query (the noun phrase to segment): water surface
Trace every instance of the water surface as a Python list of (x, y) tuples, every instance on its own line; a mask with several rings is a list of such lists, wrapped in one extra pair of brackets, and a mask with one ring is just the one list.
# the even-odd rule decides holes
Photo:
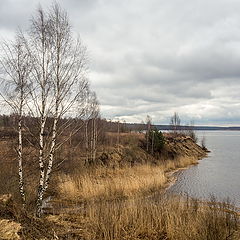
[(188, 194), (190, 196), (205, 200), (209, 199), (213, 194), (219, 201), (229, 199), (239, 207), (240, 207), (240, 131), (207, 131), (203, 132), (197, 132), (200, 140), (205, 135), (207, 148), (210, 150), (209, 157), (201, 160), (198, 165), (193, 166), (186, 170), (180, 171), (176, 173), (177, 181), (173, 186), (169, 188), (169, 192)]

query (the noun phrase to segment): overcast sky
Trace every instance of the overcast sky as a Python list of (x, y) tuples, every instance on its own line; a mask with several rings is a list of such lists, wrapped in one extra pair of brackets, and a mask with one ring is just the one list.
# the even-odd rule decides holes
[[(101, 103), (102, 116), (108, 119), (120, 119), (129, 122), (139, 122), (145, 119), (148, 113), (152, 118), (154, 123), (167, 124), (174, 111), (178, 112), (183, 122), (187, 122), (193, 119), (196, 125), (240, 125), (240, 0), (97, 0), (59, 0), (60, 5), (68, 12), (74, 32), (79, 33), (88, 50), (90, 58), (90, 70), (89, 77)], [(0, 0), (0, 37), (5, 39), (12, 36), (18, 26), (26, 28), (39, 3), (46, 9), (52, 4), (49, 0), (39, 1), (31, 0)]]

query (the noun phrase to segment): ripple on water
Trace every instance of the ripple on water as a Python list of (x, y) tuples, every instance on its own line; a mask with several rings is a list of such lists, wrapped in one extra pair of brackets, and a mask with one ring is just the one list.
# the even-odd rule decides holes
[(192, 197), (207, 200), (213, 195), (220, 201), (228, 199), (233, 202), (240, 208), (240, 135), (240, 131), (206, 131), (204, 132), (197, 132), (200, 140), (204, 135), (206, 139), (206, 145), (211, 152), (208, 157), (200, 161), (198, 165), (193, 166), (185, 170), (177, 172), (175, 175), (177, 178), (177, 182), (168, 189), (169, 192), (187, 194)]

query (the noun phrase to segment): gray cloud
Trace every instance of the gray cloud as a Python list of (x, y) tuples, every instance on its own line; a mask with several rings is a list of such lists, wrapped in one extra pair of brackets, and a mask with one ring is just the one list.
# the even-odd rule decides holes
[[(196, 124), (226, 124), (233, 125), (240, 124), (240, 22), (240, 2), (233, 0), (194, 0), (174, 0), (170, 1), (156, 0), (121, 0), (59, 0), (59, 2), (68, 13), (73, 27), (73, 31), (80, 34), (83, 42), (87, 45), (90, 57), (90, 72), (89, 77), (102, 105), (102, 115), (107, 118), (117, 117), (129, 121), (141, 121), (148, 114), (152, 115), (154, 123), (168, 123), (170, 116), (174, 111), (178, 111), (184, 122), (195, 119)], [(2, 0), (0, 11), (0, 35), (5, 38), (12, 35), (19, 24), (25, 28), (38, 5), (38, 1), (22, 0), (15, 1), (7, 0)], [(49, 7), (51, 3), (46, 0), (39, 2), (44, 7)]]

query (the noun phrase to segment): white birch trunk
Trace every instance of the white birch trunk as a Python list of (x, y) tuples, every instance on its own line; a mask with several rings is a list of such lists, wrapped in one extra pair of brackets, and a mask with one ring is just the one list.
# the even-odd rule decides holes
[(89, 150), (88, 135), (88, 120), (86, 120), (85, 123), (85, 142), (86, 156), (85, 164), (88, 164), (89, 162)]
[(24, 186), (23, 175), (23, 171), (22, 154), (23, 150), (22, 141), (22, 101), (21, 103), (20, 110), (20, 114), (18, 124), (18, 165), (19, 183), (19, 189), (22, 201), (23, 206), (25, 207), (25, 202), (26, 202)]
[(39, 161), (40, 175), (38, 191), (37, 206), (37, 216), (40, 217), (42, 212), (43, 191), (44, 187), (44, 181), (45, 177), (44, 164), (43, 157), (44, 159), (44, 154), (43, 150), (44, 146), (44, 133), (45, 123), (46, 121), (43, 115), (41, 118), (40, 134), (39, 139)]
[(56, 140), (57, 132), (57, 128), (58, 118), (57, 116), (54, 118), (53, 129), (51, 144), (49, 158), (48, 166), (46, 174), (44, 186), (43, 191), (43, 195), (48, 188), (49, 182), (49, 181), (52, 170), (54, 158), (55, 152)]
[(13, 42), (1, 42), (1, 52), (3, 53), (0, 60), (1, 74), (4, 73), (4, 77), (1, 80), (1, 85), (2, 89), (0, 94), (2, 99), (9, 105), (17, 117), (13, 117), (13, 125), (15, 125), (17, 119), (18, 128), (17, 132), (18, 132), (17, 152), (18, 168), (18, 186), (23, 206), (25, 208), (26, 198), (23, 171), (23, 133), (22, 135), (23, 128), (22, 124), (23, 120), (23, 113), (29, 93), (28, 85), (29, 81), (29, 77), (31, 70), (31, 63), (30, 56), (24, 46), (23, 36), (20, 31), (16, 35), (16, 40)]
[(96, 154), (96, 118), (94, 118), (93, 121), (93, 162), (95, 162)]
[(154, 132), (152, 130), (152, 147), (151, 152), (153, 155), (154, 149)]
[(117, 140), (118, 144), (117, 142), (118, 146), (118, 153), (119, 151), (120, 137), (120, 123), (118, 120), (118, 135)]
[(151, 126), (150, 128), (150, 124), (148, 121), (147, 126), (147, 153), (149, 151), (149, 147), (150, 143), (149, 142), (150, 130)]
[(95, 119), (95, 144), (94, 157), (94, 161), (96, 159), (97, 145), (97, 119)]
[(40, 176), (38, 189), (37, 206), (37, 216), (40, 217), (42, 213), (43, 194), (45, 175), (44, 153), (44, 133), (47, 116), (46, 111), (46, 104), (47, 98), (46, 94), (47, 88), (47, 67), (46, 62), (48, 62), (46, 55), (47, 50), (48, 50), (46, 46), (46, 28), (43, 15), (41, 15), (41, 24), (40, 29), (42, 58), (41, 60), (42, 62), (40, 66), (41, 80), (40, 78), (39, 82), (41, 89), (41, 108), (40, 112), (41, 120), (40, 126), (39, 143), (39, 162)]
[(149, 149), (149, 136), (148, 129), (146, 133), (147, 143), (147, 153)]

